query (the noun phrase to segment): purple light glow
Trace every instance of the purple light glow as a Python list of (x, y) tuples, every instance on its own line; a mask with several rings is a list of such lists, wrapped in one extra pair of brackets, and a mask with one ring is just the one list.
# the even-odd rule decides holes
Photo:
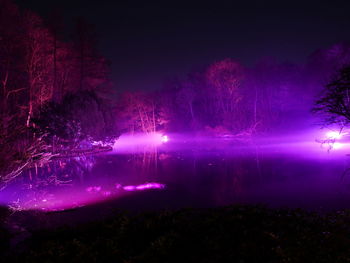
[(39, 194), (35, 196), (24, 195), (15, 201), (11, 201), (7, 204), (15, 210), (31, 210), (54, 211), (61, 211), (69, 209), (76, 208), (105, 201), (122, 197), (137, 191), (141, 191), (155, 189), (164, 189), (166, 185), (159, 183), (152, 182), (138, 185), (131, 185), (123, 186), (120, 184), (115, 184), (115, 188), (111, 188), (109, 185), (97, 186), (90, 186), (80, 190), (73, 187), (64, 189), (51, 193)]
[(93, 187), (88, 187), (87, 186), (86, 191), (90, 193), (95, 192), (100, 192), (101, 188), (101, 186), (91, 186)]
[(326, 148), (329, 153), (330, 150), (334, 150), (347, 149), (349, 146), (349, 142), (346, 141), (346, 138), (348, 134), (349, 136), (349, 132), (344, 132), (340, 127), (339, 129), (333, 130), (326, 132), (323, 139), (315, 140), (320, 143), (321, 143), (321, 148)]
[(161, 140), (164, 144), (165, 143), (169, 141), (169, 139), (167, 135), (163, 135), (161, 138)]
[(334, 131), (330, 131), (326, 133), (326, 137), (329, 139), (341, 139), (343, 135), (341, 132)]
[(145, 184), (136, 186), (136, 189), (139, 190), (155, 189), (164, 189), (165, 187), (165, 185), (164, 184), (156, 183), (149, 183)]
[[(204, 136), (195, 138), (191, 136), (172, 134), (170, 144), (158, 151), (157, 165), (161, 168), (158, 174), (163, 176), (161, 180), (168, 180), (162, 175), (168, 174), (178, 176), (177, 171), (169, 170), (181, 166), (186, 158), (199, 158), (194, 160), (206, 165), (201, 165), (200, 169), (213, 171), (219, 168), (221, 163), (238, 158), (250, 157), (252, 152), (258, 152), (261, 159), (272, 156), (285, 156), (305, 159), (309, 164), (316, 160), (336, 160), (348, 153), (350, 143), (345, 141), (346, 135), (339, 141), (334, 139), (322, 144), (315, 142), (315, 137), (326, 138), (325, 130), (317, 129), (308, 130), (296, 135), (260, 138), (256, 138), (254, 142), (246, 143), (233, 143), (234, 141), (225, 140)], [(60, 211), (116, 199), (154, 189), (165, 189), (166, 185), (158, 182), (149, 166), (144, 166), (146, 177), (141, 172), (146, 161), (139, 162), (144, 155), (137, 156), (129, 162), (129, 158), (122, 159), (118, 153), (114, 156), (109, 153), (104, 156), (100, 156), (100, 163), (106, 166), (102, 171), (93, 171), (97, 180), (93, 181), (88, 177), (88, 182), (82, 186), (82, 184), (60, 187), (46, 192), (29, 190), (25, 192), (17, 188), (15, 189), (16, 195), (0, 196), (0, 201), (4, 205), (8, 205), (15, 209), (26, 210)], [(127, 148), (138, 143), (143, 144), (154, 142), (161, 143), (167, 136), (159, 134), (158, 137), (144, 136), (123, 136), (119, 143)], [(121, 170), (111, 169), (118, 166), (110, 166), (114, 162), (121, 166)], [(189, 185), (187, 177), (181, 178), (183, 185)], [(195, 153), (195, 155), (187, 155), (188, 152)], [(139, 182), (141, 174), (143, 181)], [(334, 151), (327, 151), (331, 147)], [(326, 134), (330, 136), (334, 135), (333, 133)], [(147, 147), (145, 149), (155, 150)], [(145, 148), (136, 148), (137, 150)], [(144, 151), (153, 154), (153, 152)], [(177, 199), (178, 195), (173, 197)]]
[(147, 184), (143, 184), (135, 186), (131, 185), (123, 187), (124, 190), (127, 191), (140, 191), (152, 189), (164, 189), (165, 187), (165, 185), (164, 184), (156, 183), (145, 183)]
[(158, 133), (151, 133), (149, 134), (141, 133), (139, 134), (124, 134), (117, 140), (116, 141), (113, 146), (113, 150), (116, 152), (137, 152), (137, 151), (142, 149), (142, 150), (146, 147), (156, 147), (168, 142), (169, 140), (169, 136)]
[(345, 146), (346, 145), (338, 142), (334, 142), (336, 143), (333, 143), (332, 148), (333, 149), (337, 150), (340, 149), (344, 148)]
[(128, 191), (135, 191), (136, 189), (136, 187), (132, 185), (128, 186), (123, 187), (123, 190)]
[(111, 196), (112, 194), (112, 192), (110, 191), (104, 191), (103, 194), (105, 196)]

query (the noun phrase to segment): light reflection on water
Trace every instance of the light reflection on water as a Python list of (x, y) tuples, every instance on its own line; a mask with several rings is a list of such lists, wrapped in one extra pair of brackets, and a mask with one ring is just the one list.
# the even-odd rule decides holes
[[(111, 199), (116, 199), (132, 194), (136, 191), (161, 190), (173, 206), (208, 206), (227, 205), (233, 203), (263, 203), (274, 206), (300, 207), (314, 209), (350, 208), (350, 175), (343, 176), (348, 166), (347, 147), (329, 152), (313, 141), (294, 140), (294, 142), (282, 142), (275, 140), (255, 142), (249, 141), (240, 142), (229, 140), (216, 139), (191, 141), (187, 138), (179, 138), (162, 145), (147, 145), (118, 148), (109, 153), (95, 156), (56, 160), (46, 167), (30, 171), (10, 185), (0, 195), (1, 203), (21, 209), (65, 210)], [(160, 194), (159, 199), (153, 200), (155, 206), (168, 206)]]

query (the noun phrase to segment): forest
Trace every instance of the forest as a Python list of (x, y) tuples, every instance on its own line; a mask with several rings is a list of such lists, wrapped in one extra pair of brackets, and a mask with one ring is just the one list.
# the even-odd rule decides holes
[[(246, 137), (276, 132), (283, 130), (292, 131), (298, 126), (304, 125), (315, 103), (321, 96), (325, 86), (333, 80), (335, 75), (350, 62), (350, 44), (338, 43), (330, 47), (317, 50), (308, 57), (304, 63), (281, 62), (273, 58), (261, 58), (253, 65), (246, 66), (233, 58), (225, 58), (206, 65), (200, 65), (186, 76), (164, 76), (164, 88), (146, 92), (141, 90), (130, 91), (111, 81), (110, 61), (98, 52), (98, 40), (93, 26), (83, 18), (77, 18), (73, 28), (65, 29), (61, 14), (53, 12), (48, 20), (29, 10), (23, 10), (10, 0), (0, 0), (0, 153), (0, 173), (2, 182), (7, 182), (19, 175), (26, 169), (44, 165), (57, 156), (69, 153), (91, 151), (94, 142), (99, 141), (103, 144), (113, 143), (123, 133), (144, 133), (165, 132), (203, 134), (211, 136), (229, 135), (235, 137)], [(330, 100), (317, 101), (322, 110)]]

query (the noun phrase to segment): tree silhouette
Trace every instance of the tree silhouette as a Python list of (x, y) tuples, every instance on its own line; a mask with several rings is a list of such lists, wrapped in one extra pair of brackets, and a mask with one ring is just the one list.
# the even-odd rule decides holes
[(340, 124), (342, 128), (350, 123), (350, 66), (344, 66), (338, 73), (332, 81), (327, 85), (322, 98), (317, 101), (314, 110), (315, 112), (320, 113), (324, 116), (324, 123), (327, 125), (336, 124)]

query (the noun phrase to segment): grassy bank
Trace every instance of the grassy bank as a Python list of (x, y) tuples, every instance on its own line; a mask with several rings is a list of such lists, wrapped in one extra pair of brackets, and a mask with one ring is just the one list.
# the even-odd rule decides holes
[[(178, 262), (346, 262), (350, 261), (350, 212), (345, 211), (324, 215), (298, 210), (275, 210), (257, 206), (234, 206), (214, 209), (189, 209), (174, 211), (150, 212), (137, 215), (129, 215), (125, 213), (116, 213), (108, 219), (75, 226), (63, 227), (56, 229), (36, 231), (25, 241), (21, 243), (4, 256), (5, 262), (15, 261), (26, 262)], [(5, 241), (0, 244), (8, 252), (9, 245)]]

